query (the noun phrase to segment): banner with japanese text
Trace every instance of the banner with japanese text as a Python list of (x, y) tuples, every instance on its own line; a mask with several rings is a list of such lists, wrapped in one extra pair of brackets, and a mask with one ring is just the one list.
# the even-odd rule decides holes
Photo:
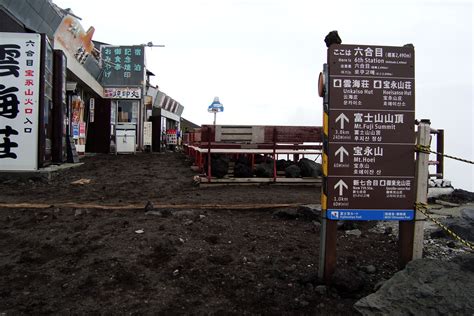
[(0, 38), (0, 170), (36, 170), (38, 166), (38, 135), (40, 72), (40, 57), (41, 36), (37, 34), (17, 33), (1, 33)]

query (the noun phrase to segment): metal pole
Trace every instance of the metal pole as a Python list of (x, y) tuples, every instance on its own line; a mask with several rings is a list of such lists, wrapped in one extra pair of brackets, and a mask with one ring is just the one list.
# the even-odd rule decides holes
[(211, 129), (209, 125), (208, 127), (208, 147), (207, 164), (207, 174), (208, 182), (211, 182)]
[(218, 112), (214, 112), (214, 120), (213, 124), (215, 127), (216, 123), (216, 113)]
[[(336, 267), (337, 256), (336, 252), (337, 240), (337, 221), (327, 219), (328, 199), (327, 179), (328, 175), (328, 147), (329, 117), (329, 95), (327, 90), (324, 94), (323, 108), (323, 146), (322, 150), (323, 178), (321, 197), (321, 220), (320, 245), (319, 265), (318, 276), (325, 284), (329, 284)], [(328, 82), (328, 64), (323, 64), (323, 74), (325, 78), (325, 82)], [(294, 157), (294, 159), (298, 159), (300, 157)]]

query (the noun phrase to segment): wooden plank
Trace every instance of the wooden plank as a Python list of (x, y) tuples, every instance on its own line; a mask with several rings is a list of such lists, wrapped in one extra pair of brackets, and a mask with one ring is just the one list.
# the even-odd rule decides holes
[[(229, 177), (225, 178), (211, 178), (211, 183), (269, 183), (274, 182), (274, 178), (259, 178), (255, 177), (251, 178), (232, 178)], [(275, 182), (279, 183), (290, 184), (304, 184), (306, 183), (311, 184), (319, 184), (320, 186), (322, 180), (319, 178), (275, 178)], [(200, 181), (203, 183), (209, 179), (206, 177), (201, 177)]]
[[(272, 154), (274, 150), (268, 149), (234, 149), (216, 148), (212, 148), (210, 153), (237, 154)], [(321, 155), (321, 149), (315, 150), (303, 150), (281, 149), (276, 149), (276, 154), (292, 154), (315, 155)], [(207, 153), (209, 149), (205, 148), (197, 148), (196, 146), (198, 152)]]
[(268, 143), (273, 142), (273, 129), (276, 129), (277, 138), (275, 142), (290, 143), (319, 142), (322, 142), (322, 127), (314, 126), (265, 126), (265, 138), (264, 142)]
[[(34, 203), (0, 203), (0, 208), (9, 209), (21, 209), (25, 208), (30, 209), (49, 209), (54, 210), (54, 208), (94, 209), (105, 210), (131, 210), (144, 209), (146, 205), (144, 204), (111, 205), (105, 205), (85, 203), (78, 203), (69, 202), (65, 203), (48, 204)], [(287, 207), (297, 207), (305, 203), (257, 204), (161, 204), (152, 202), (153, 208), (157, 210), (162, 209), (221, 209), (236, 210), (259, 209), (284, 208)]]

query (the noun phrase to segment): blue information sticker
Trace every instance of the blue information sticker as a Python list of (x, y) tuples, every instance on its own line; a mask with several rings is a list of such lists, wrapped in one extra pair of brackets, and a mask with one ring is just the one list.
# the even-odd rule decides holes
[(326, 214), (328, 219), (335, 220), (344, 220), (367, 221), (371, 220), (390, 221), (390, 220), (397, 221), (409, 221), (414, 219), (414, 210), (376, 210), (346, 209), (348, 210), (340, 209), (328, 209)]

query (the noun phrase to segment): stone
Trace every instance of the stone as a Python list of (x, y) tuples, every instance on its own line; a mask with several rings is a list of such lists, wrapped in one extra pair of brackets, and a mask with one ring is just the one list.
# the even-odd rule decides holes
[(214, 155), (211, 159), (211, 175), (217, 178), (223, 178), (228, 172), (229, 162), (227, 158), (224, 156)]
[(309, 204), (307, 205), (301, 205), (297, 210), (301, 217), (308, 220), (313, 221), (313, 220), (320, 221), (321, 215), (321, 205), (319, 204)]
[(345, 231), (345, 234), (348, 235), (352, 235), (358, 237), (360, 237), (362, 233), (359, 229), (352, 229), (354, 230), (349, 230)]
[(257, 164), (255, 168), (255, 175), (258, 177), (268, 178), (273, 177), (273, 163), (259, 163), (261, 164)]
[(289, 166), (294, 165), (294, 162), (293, 162), (289, 160), (281, 159), (276, 161), (276, 165), (277, 171), (285, 171)]
[(355, 221), (337, 221), (337, 229), (342, 230), (353, 230), (357, 228), (357, 225)]
[[(442, 224), (443, 224), (452, 231), (458, 235), (462, 238), (471, 242), (474, 242), (474, 221), (468, 220), (463, 217), (457, 217), (455, 218), (449, 218), (441, 220)], [(431, 238), (446, 238), (451, 236), (443, 229), (439, 228), (430, 233)]]
[(283, 219), (289, 219), (289, 220), (298, 218), (299, 216), (297, 210), (291, 209), (281, 209), (276, 211), (271, 214), (275, 217)]
[(317, 283), (319, 279), (318, 274), (317, 272), (313, 272), (306, 274), (300, 277), (299, 282), (303, 284), (307, 284), (310, 283), (315, 284)]
[(162, 216), (162, 213), (159, 211), (148, 211), (144, 213), (146, 214), (145, 215), (161, 216)]
[(82, 215), (83, 212), (81, 211), (83, 210), (77, 209), (76, 208), (74, 216), (78, 216)]
[(332, 285), (340, 294), (348, 295), (356, 293), (364, 287), (367, 278), (362, 275), (364, 274), (358, 272), (355, 267), (351, 268), (348, 267), (347, 269), (340, 269), (336, 270), (333, 276), (333, 280)]
[(376, 267), (372, 265), (368, 265), (368, 266), (361, 267), (363, 268), (362, 270), (369, 274), (372, 274), (376, 272)]
[(179, 211), (174, 211), (173, 214), (174, 216), (179, 218), (184, 217), (194, 217), (196, 214), (197, 213), (193, 210), (177, 210)]
[(444, 261), (432, 259), (420, 259), (409, 262), (404, 270), (400, 271), (382, 285), (378, 291), (356, 302), (354, 308), (363, 315), (470, 315), (474, 313), (474, 301), (471, 296), (474, 291), (474, 254), (467, 254), (455, 258), (451, 261)]
[(322, 174), (322, 169), (321, 164), (315, 162), (315, 161), (305, 158), (303, 158), (298, 161), (298, 165), (301, 171), (301, 176), (304, 177), (320, 177)]
[(299, 303), (302, 307), (305, 307), (309, 305), (309, 304), (310, 303), (305, 300), (300, 300)]
[(148, 200), (144, 208), (145, 211), (153, 211), (154, 207), (153, 203), (149, 201)]
[(383, 285), (387, 280), (385, 279), (383, 279), (381, 280), (374, 285), (374, 292), (378, 291)]
[(301, 168), (296, 165), (291, 165), (284, 169), (285, 173), (285, 177), (290, 178), (297, 178), (301, 177)]
[(465, 190), (459, 189), (455, 189), (452, 193), (445, 195), (439, 196), (439, 200), (440, 199), (454, 203), (462, 204), (465, 203), (474, 202), (474, 192), (470, 192)]
[(250, 166), (241, 163), (237, 163), (234, 167), (234, 177), (239, 178), (248, 178), (253, 177), (253, 172)]
[(164, 209), (160, 211), (162, 216), (164, 217), (168, 217), (173, 215), (173, 213), (168, 209)]
[(319, 293), (321, 295), (326, 295), (327, 293), (327, 287), (324, 285), (319, 285), (314, 288), (315, 292)]
[(474, 209), (468, 208), (470, 209), (465, 208), (467, 209), (462, 209), (460, 212), (460, 216), (466, 220), (474, 222)]

